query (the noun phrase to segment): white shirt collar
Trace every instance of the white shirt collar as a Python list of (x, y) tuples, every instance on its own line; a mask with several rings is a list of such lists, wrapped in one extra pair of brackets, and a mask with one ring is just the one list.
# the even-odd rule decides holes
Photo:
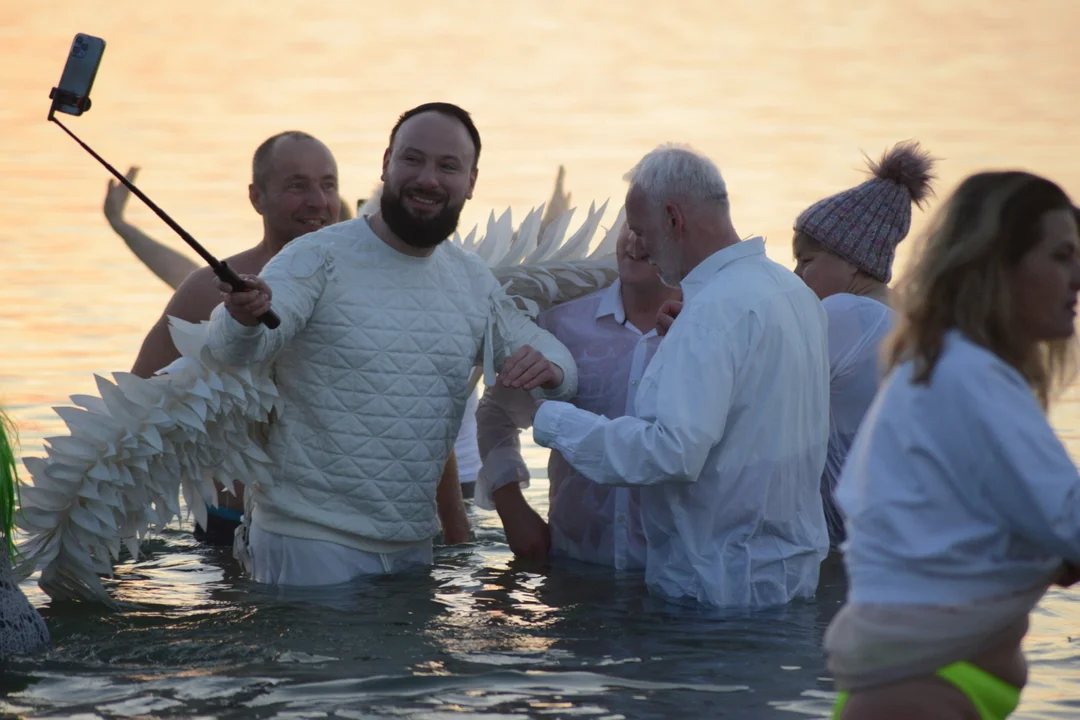
[(625, 311), (621, 296), (621, 281), (617, 277), (616, 280), (606, 289), (597, 306), (595, 317), (598, 320), (603, 317), (608, 316), (613, 316), (614, 320), (620, 324), (624, 324), (626, 320)]
[(754, 255), (765, 254), (764, 239), (758, 235), (715, 252), (700, 263), (682, 280), (681, 285), (685, 302), (689, 302), (697, 292), (703, 288), (715, 274), (729, 264), (740, 259)]
[(643, 332), (627, 320), (621, 293), (621, 281), (617, 278), (613, 284), (604, 290), (596, 309), (595, 320), (610, 316), (614, 321), (628, 329), (632, 330), (646, 338), (651, 337), (657, 333), (655, 327)]

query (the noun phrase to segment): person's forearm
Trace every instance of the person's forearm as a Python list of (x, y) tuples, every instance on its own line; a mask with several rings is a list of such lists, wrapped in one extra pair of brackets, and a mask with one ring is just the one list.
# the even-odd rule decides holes
[(538, 403), (527, 392), (498, 384), (486, 390), (478, 405), (475, 416), (477, 425), (477, 444), (482, 464), (478, 474), (473, 503), (481, 509), (490, 510), (496, 509), (491, 493), (509, 483), (521, 483), (528, 488), (529, 474), (520, 449), (519, 430), (530, 426)]
[(505, 528), (508, 518), (513, 518), (516, 513), (531, 507), (526, 500), (519, 484), (513, 483), (502, 487), (492, 493), (495, 508), (501, 519)]
[(465, 508), (461, 488), (455, 453), (451, 452), (446, 463), (437, 488), (436, 499), (437, 511), (443, 531), (444, 540), (447, 545), (453, 545), (468, 542), (470, 533), (470, 524)]
[(112, 228), (123, 240), (136, 257), (164, 282), (174, 289), (178, 288), (185, 278), (199, 266), (183, 255), (163, 245), (129, 223), (115, 218), (107, 218)]

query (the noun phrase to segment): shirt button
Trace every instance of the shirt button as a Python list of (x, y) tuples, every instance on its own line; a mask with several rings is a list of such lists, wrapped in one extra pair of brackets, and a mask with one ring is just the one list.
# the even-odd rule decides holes
[(621, 514), (617, 516), (617, 520), (618, 524), (625, 524), (626, 520), (625, 516)]

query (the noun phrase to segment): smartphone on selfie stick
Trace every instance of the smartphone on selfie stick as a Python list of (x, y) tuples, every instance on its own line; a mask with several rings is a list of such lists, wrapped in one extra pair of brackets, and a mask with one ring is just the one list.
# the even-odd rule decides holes
[[(105, 40), (79, 32), (75, 37), (66, 62), (59, 85), (53, 88), (49, 96), (52, 102), (48, 116), (48, 120), (57, 124), (84, 149), (152, 210), (207, 262), (217, 276), (239, 293), (249, 288), (246, 284), (226, 262), (218, 260), (132, 183), (76, 136), (55, 117), (57, 111), (77, 117), (91, 108), (90, 92), (105, 50)], [(278, 327), (281, 321), (272, 310), (259, 317), (260, 321), (270, 329)]]

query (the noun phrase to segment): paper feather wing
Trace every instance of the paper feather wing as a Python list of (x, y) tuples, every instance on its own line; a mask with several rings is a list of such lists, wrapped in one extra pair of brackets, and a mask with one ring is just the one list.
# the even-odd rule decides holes
[(170, 317), (170, 331), (182, 357), (149, 380), (126, 373), (114, 373), (113, 381), (97, 376), (99, 396), (72, 396), (74, 407), (55, 408), (67, 426), (70, 435), (46, 439), (46, 456), (23, 459), (33, 481), (23, 491), (19, 525), (27, 537), (20, 546), (20, 574), (42, 569), (40, 585), (52, 598), (110, 600), (98, 576), (110, 574), (124, 547), (137, 559), (141, 541), (153, 530), (160, 530), (180, 514), (180, 493), (197, 520), (205, 526), (207, 506), (216, 503), (215, 480), (232, 489), (234, 479), (270, 481), (269, 460), (257, 439), (273, 413), (280, 412), (280, 398), (266, 366), (235, 368), (219, 365), (205, 348), (206, 323), (192, 324)]
[(612, 284), (618, 276), (615, 245), (624, 214), (621, 209), (613, 226), (590, 254), (589, 249), (596, 235), (607, 206), (606, 202), (598, 208), (592, 204), (583, 223), (573, 235), (567, 237), (567, 231), (575, 211), (570, 209), (547, 224), (542, 224), (544, 206), (530, 210), (517, 232), (513, 231), (509, 209), (497, 219), (491, 214), (486, 235), (477, 243), (472, 242), (475, 229), (463, 239), (456, 232), (452, 240), (467, 249), (472, 249), (486, 261), (500, 284), (507, 286), (507, 293), (516, 300), (519, 306), (534, 318), (543, 310), (604, 288)]

